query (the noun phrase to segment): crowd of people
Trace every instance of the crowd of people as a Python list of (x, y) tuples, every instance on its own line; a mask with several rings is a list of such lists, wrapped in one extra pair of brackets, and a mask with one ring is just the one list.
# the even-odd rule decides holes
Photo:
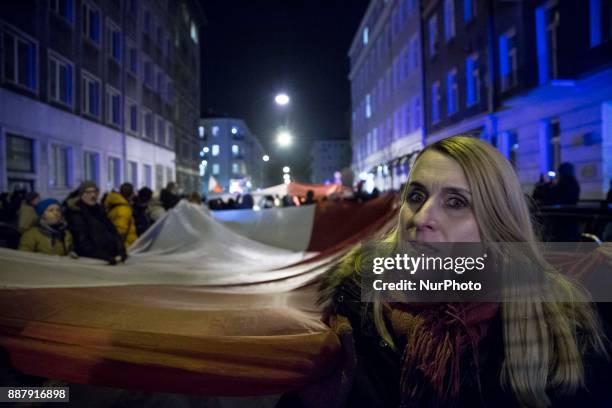
[(196, 193), (183, 197), (179, 196), (177, 184), (171, 181), (161, 192), (158, 199), (150, 188), (144, 187), (136, 191), (131, 183), (123, 183), (117, 191), (111, 191), (100, 197), (100, 188), (93, 181), (85, 181), (62, 202), (53, 198), (42, 199), (38, 193), (32, 192), (17, 191), (12, 194), (3, 193), (0, 197), (0, 223), (5, 231), (14, 231), (15, 240), (19, 244), (5, 246), (15, 246), (20, 250), (55, 255), (77, 257), (81, 256), (104, 260), (113, 265), (126, 260), (128, 248), (156, 221), (183, 198), (202, 204), (200, 196)]

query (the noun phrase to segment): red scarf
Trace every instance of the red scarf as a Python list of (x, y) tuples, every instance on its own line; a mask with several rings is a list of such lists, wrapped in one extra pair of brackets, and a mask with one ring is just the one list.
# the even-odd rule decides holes
[(498, 314), (499, 303), (446, 303), (414, 304), (390, 303), (386, 311), (392, 325), (396, 338), (405, 341), (400, 381), (400, 393), (403, 406), (420, 406), (424, 405), (420, 399), (433, 397), (440, 406), (457, 400), (460, 389), (462, 372), (470, 367), (460, 367), (460, 360), (466, 352), (471, 352), (474, 364), (478, 372), (478, 344), (486, 335), (492, 320)]

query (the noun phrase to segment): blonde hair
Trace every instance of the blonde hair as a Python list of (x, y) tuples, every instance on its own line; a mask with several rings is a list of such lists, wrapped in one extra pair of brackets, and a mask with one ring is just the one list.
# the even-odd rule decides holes
[[(503, 387), (511, 389), (520, 404), (527, 406), (547, 406), (551, 403), (546, 391), (552, 387), (564, 393), (571, 394), (584, 384), (585, 377), (582, 353), (586, 347), (592, 347), (597, 352), (605, 356), (604, 335), (597, 315), (585, 292), (560, 274), (545, 272), (553, 298), (574, 299), (574, 302), (558, 302), (546, 299), (538, 291), (522, 293), (523, 288), (513, 287), (505, 294), (515, 300), (500, 304), (504, 346), (504, 358), (500, 380)], [(535, 232), (525, 196), (512, 166), (499, 151), (484, 141), (468, 136), (454, 136), (429, 145), (416, 157), (415, 165), (426, 151), (437, 151), (456, 161), (463, 170), (473, 197), (473, 210), (483, 242), (521, 242), (527, 250), (526, 258), (538, 264), (538, 271), (550, 270), (537, 247), (538, 236)], [(394, 347), (394, 342), (383, 317), (383, 306), (379, 300), (373, 303), (373, 319), (378, 332), (385, 341)], [(357, 249), (347, 256), (340, 270), (346, 275), (350, 269), (359, 273), (360, 256)], [(381, 240), (390, 243), (398, 243), (398, 227)], [(404, 203), (406, 194), (406, 188), (401, 196)], [(577, 332), (582, 336), (579, 342)]]

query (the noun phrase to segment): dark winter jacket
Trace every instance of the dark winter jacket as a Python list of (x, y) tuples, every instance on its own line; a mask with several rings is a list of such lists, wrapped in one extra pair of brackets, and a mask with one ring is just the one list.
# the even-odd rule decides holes
[(66, 203), (66, 219), (74, 241), (74, 247), (75, 251), (79, 256), (95, 258), (109, 261), (111, 263), (115, 263), (115, 257), (126, 258), (126, 251), (121, 237), (115, 227), (107, 217), (102, 207), (98, 204), (89, 207), (77, 198), (71, 198)]
[(166, 189), (162, 189), (160, 193), (160, 200), (165, 210), (167, 211), (172, 208), (176, 206), (180, 200), (179, 196)]
[[(324, 315), (342, 315), (348, 319), (352, 327), (356, 364), (352, 370), (352, 383), (349, 388), (345, 407), (400, 407), (399, 387), (401, 368), (401, 351), (397, 352), (384, 342), (375, 328), (371, 314), (371, 305), (361, 302), (361, 285), (352, 274), (333, 288), (323, 288), (324, 293), (332, 296)], [(463, 372), (459, 399), (452, 407), (491, 407), (495, 408), (518, 407), (518, 403), (512, 392), (501, 389), (500, 378), (504, 353), (503, 334), (501, 318), (497, 316), (492, 323), (486, 336), (479, 346), (479, 372), (468, 356), (462, 359), (461, 366), (466, 368)], [(612, 365), (603, 358), (589, 354), (585, 356), (586, 388), (581, 389), (574, 396), (563, 396), (553, 391), (549, 392), (553, 407), (572, 407), (576, 406), (601, 407), (612, 407), (612, 393), (609, 387), (612, 382)], [(300, 393), (289, 393), (282, 397), (278, 407), (309, 407), (313, 404), (303, 404), (304, 400), (313, 399)], [(433, 396), (414, 401), (414, 406), (423, 407), (436, 407), (443, 406)], [(343, 393), (342, 389), (335, 388), (328, 393)], [(321, 395), (321, 401), (325, 401), (329, 396)], [(334, 269), (327, 274), (334, 273)]]

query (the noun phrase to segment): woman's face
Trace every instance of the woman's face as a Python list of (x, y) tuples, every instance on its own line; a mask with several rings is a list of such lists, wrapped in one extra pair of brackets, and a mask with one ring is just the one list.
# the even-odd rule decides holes
[(406, 199), (400, 210), (400, 239), (405, 242), (480, 242), (481, 238), (472, 207), (472, 196), (464, 172), (458, 163), (444, 154), (429, 150), (422, 154), (411, 171)]
[(53, 205), (48, 206), (46, 210), (43, 212), (42, 216), (43, 220), (49, 224), (50, 225), (54, 225), (61, 221), (62, 217), (62, 214), (60, 206), (56, 204), (51, 204)]

